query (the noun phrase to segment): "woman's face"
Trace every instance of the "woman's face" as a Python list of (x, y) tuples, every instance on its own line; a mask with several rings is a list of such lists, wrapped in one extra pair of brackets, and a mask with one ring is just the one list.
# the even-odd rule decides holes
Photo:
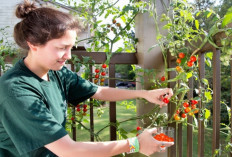
[(74, 30), (68, 30), (62, 37), (57, 39), (53, 39), (47, 42), (46, 45), (42, 46), (38, 46), (37, 49), (36, 58), (38, 66), (42, 66), (40, 67), (47, 71), (50, 70), (59, 70), (64, 66), (66, 61), (70, 59), (71, 59), (71, 48), (74, 46), (76, 38), (76, 31)]

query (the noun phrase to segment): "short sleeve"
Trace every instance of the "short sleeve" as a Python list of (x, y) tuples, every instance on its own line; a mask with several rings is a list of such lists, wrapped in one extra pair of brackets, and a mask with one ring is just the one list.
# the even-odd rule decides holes
[(73, 72), (65, 67), (65, 68), (62, 69), (62, 74), (61, 74), (63, 79), (65, 80), (65, 84), (67, 89), (68, 95), (68, 102), (73, 103), (71, 104), (76, 104), (81, 102), (89, 98), (95, 94), (98, 88), (99, 87), (95, 84), (89, 81), (84, 79), (79, 76), (74, 72)]
[(35, 96), (29, 95), (23, 95), (16, 97), (11, 97), (7, 98), (2, 107), (1, 116), (1, 121), (7, 133), (16, 147), (16, 148), (21, 155), (39, 148), (44, 147), (44, 145), (48, 144), (57, 140), (61, 138), (67, 134), (67, 133), (62, 125), (58, 123), (51, 113), (42, 100)]

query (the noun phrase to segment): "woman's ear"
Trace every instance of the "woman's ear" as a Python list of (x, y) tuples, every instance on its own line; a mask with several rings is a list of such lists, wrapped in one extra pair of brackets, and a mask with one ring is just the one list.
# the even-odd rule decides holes
[(29, 42), (27, 42), (28, 45), (31, 51), (37, 51), (37, 46), (32, 44)]

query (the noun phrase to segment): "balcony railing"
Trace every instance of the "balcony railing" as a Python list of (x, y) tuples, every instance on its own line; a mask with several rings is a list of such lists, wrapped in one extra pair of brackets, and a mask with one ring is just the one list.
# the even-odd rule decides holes
[[(200, 78), (205, 78), (205, 53), (210, 51), (213, 52), (213, 66), (212, 70), (213, 84), (213, 125), (212, 148), (212, 154), (214, 153), (215, 149), (219, 149), (220, 139), (220, 114), (221, 106), (220, 108), (221, 94), (221, 86), (220, 75), (221, 71), (220, 60), (220, 51), (214, 48), (210, 47), (207, 49), (198, 52)], [(115, 64), (138, 64), (137, 56), (136, 53), (115, 53), (112, 58), (109, 64), (109, 78), (115, 78)], [(182, 137), (184, 133), (182, 124), (171, 123), (173, 124), (169, 124), (176, 129), (175, 146), (168, 148), (168, 157), (180, 157), (184, 156), (183, 153), (183, 143)], [(77, 55), (80, 59), (84, 56), (89, 56), (94, 60), (96, 64), (102, 64), (106, 59), (106, 54), (102, 52), (93, 52), (91, 53), (87, 52), (83, 49), (74, 49), (71, 54)], [(200, 118), (201, 114), (198, 114), (198, 150), (198, 157), (204, 157), (205, 130), (204, 123)], [(196, 137), (193, 137), (193, 129), (192, 125), (187, 125), (187, 157), (192, 157), (194, 152), (193, 151), (193, 138), (196, 140)], [(117, 118), (116, 115), (116, 102), (110, 102), (109, 110), (109, 123), (116, 123)], [(94, 132), (94, 125), (93, 104), (90, 104), (90, 130)], [(115, 126), (110, 126), (110, 140), (117, 140), (116, 130)], [(176, 105), (168, 105), (168, 112), (171, 116), (175, 111)], [(77, 131), (75, 125), (72, 125), (72, 131), (73, 139), (76, 140), (76, 135)], [(169, 67), (173, 67), (177, 65), (174, 60), (173, 61), (170, 56), (169, 63)], [(115, 87), (115, 79), (109, 79), (109, 87)], [(190, 98), (189, 99), (193, 97), (193, 90), (189, 90), (187, 97)], [(189, 84), (189, 88), (193, 89), (193, 79), (190, 79)], [(171, 72), (169, 74), (169, 78), (175, 78), (175, 73)], [(193, 123), (193, 119), (190, 115), (187, 121), (191, 124)], [(90, 140), (94, 142), (94, 136), (90, 133)], [(170, 83), (168, 87), (173, 87), (175, 83)], [(199, 108), (203, 107), (202, 106), (202, 102), (199, 102)], [(9, 58), (7, 60), (9, 63), (13, 60)], [(72, 70), (74, 70), (74, 65), (71, 65)], [(232, 70), (232, 60), (231, 62), (231, 72)], [(75, 112), (75, 108), (73, 108), (73, 112)], [(230, 73), (230, 78), (232, 75)], [(232, 156), (232, 154), (228, 155)], [(231, 86), (232, 88), (232, 81)]]

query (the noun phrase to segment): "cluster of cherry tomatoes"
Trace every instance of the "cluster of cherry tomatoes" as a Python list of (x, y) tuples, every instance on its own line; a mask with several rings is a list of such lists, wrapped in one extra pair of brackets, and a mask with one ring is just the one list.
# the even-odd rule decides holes
[(139, 125), (136, 129), (137, 131), (136, 137), (137, 136), (141, 133), (142, 129)]
[(158, 133), (160, 134), (156, 134), (154, 137), (156, 140), (161, 141), (170, 142), (174, 142), (174, 138), (170, 137), (167, 135), (163, 133)]
[(121, 24), (120, 23), (115, 20), (117, 19), (112, 19), (112, 24), (107, 24), (108, 31), (106, 32), (110, 33), (108, 32), (113, 31), (115, 34), (117, 30), (117, 28), (121, 28)]
[(179, 108), (176, 112), (174, 116), (174, 119), (177, 121), (181, 120), (181, 118), (183, 119), (187, 117), (187, 113), (188, 114), (191, 116), (192, 116), (197, 113), (199, 112), (199, 110), (196, 106), (198, 102), (197, 100), (191, 100), (187, 102), (185, 102), (182, 104), (182, 108)]
[[(182, 71), (182, 67), (180, 66), (181, 64), (185, 64), (186, 58), (186, 57), (185, 53), (181, 52), (178, 54), (178, 57), (176, 61), (179, 65), (177, 67), (176, 65), (176, 69), (179, 73), (180, 72)], [(188, 60), (186, 64), (187, 64), (188, 67), (192, 67), (194, 65), (194, 61), (195, 63), (197, 59), (196, 56), (192, 55), (194, 56), (191, 56), (189, 60)]]
[(105, 78), (104, 78), (106, 74), (106, 70), (107, 66), (106, 64), (102, 64), (101, 68), (96, 68), (95, 70), (94, 83), (97, 84), (98, 84), (100, 80), (100, 85), (104, 86), (102, 85), (104, 85)]
[[(88, 111), (87, 106), (86, 104), (81, 105), (79, 104), (77, 105), (76, 106), (76, 111), (79, 113), (79, 117), (81, 115), (82, 116), (86, 116), (86, 112)], [(75, 117), (71, 117), (71, 120), (74, 121), (75, 119)]]
[(82, 114), (83, 115), (85, 116), (87, 111), (88, 111), (87, 106), (86, 104), (80, 105), (79, 103), (76, 107), (76, 111), (79, 112), (81, 112), (81, 109), (83, 111)]

